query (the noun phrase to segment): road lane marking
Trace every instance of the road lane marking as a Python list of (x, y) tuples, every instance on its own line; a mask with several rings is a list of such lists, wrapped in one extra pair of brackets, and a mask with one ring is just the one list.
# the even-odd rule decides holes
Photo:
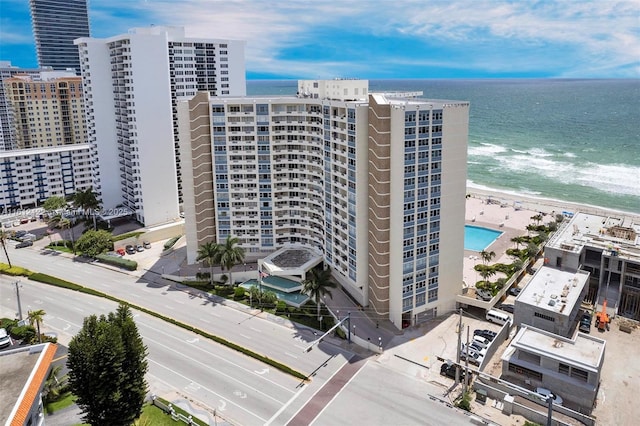
[(296, 359), (298, 358), (298, 357), (290, 353), (286, 352), (284, 352), (284, 354)]
[(211, 323), (210, 321), (205, 319), (201, 319), (202, 322), (209, 324), (211, 324)]
[(74, 307), (74, 309), (80, 312), (84, 312), (84, 310), (78, 307)]
[(253, 339), (249, 336), (243, 334), (239, 334), (240, 336), (245, 338), (249, 340)]
[[(265, 419), (243, 407), (244, 406), (239, 405), (219, 394), (213, 390), (205, 386), (202, 386), (202, 390), (203, 389), (220, 398), (220, 401), (224, 403), (222, 410), (226, 409), (226, 403), (228, 402), (236, 407), (252, 416), (256, 417), (263, 423), (267, 420)], [(156, 364), (161, 367), (186, 380), (191, 383), (193, 383), (193, 381), (187, 377), (168, 367), (148, 357), (147, 359), (151, 362)]]

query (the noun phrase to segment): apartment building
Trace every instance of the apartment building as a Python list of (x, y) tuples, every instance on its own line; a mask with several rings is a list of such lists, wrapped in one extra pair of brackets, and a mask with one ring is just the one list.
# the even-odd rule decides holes
[(92, 186), (92, 174), (94, 166), (91, 155), (91, 148), (89, 144), (78, 144), (47, 148), (41, 148), (0, 152), (0, 212), (4, 213), (19, 209), (32, 208), (40, 205), (48, 198), (54, 196), (66, 197), (75, 193), (77, 189), (86, 189)]
[(244, 41), (187, 38), (182, 27), (153, 27), (132, 29), (128, 33), (104, 39), (82, 38), (75, 41), (79, 48), (87, 114), (89, 140), (95, 147), (94, 159), (98, 165), (94, 187), (106, 208), (123, 205), (134, 211), (137, 220), (146, 225), (164, 223), (178, 217), (178, 206), (182, 189), (182, 182), (177, 129), (177, 101), (191, 97), (199, 90), (218, 96), (245, 95)]
[(583, 213), (577, 213), (564, 222), (561, 227), (545, 245), (545, 257), (549, 265), (568, 271), (583, 270), (590, 273), (589, 288), (586, 297), (587, 301), (599, 307), (607, 300), (607, 308), (611, 314), (617, 314), (640, 321), (640, 222), (636, 216), (621, 214), (609, 216)]
[(42, 71), (52, 71), (52, 68), (23, 68), (12, 66), (10, 61), (0, 61), (0, 151), (8, 150), (16, 148), (15, 137), (15, 127), (10, 105), (5, 93), (4, 81), (17, 75), (30, 76), (38, 77)]
[(36, 50), (39, 67), (51, 67), (56, 70), (65, 70), (72, 69), (75, 73), (79, 73), (80, 65), (78, 50), (73, 41), (77, 38), (90, 36), (87, 0), (29, 0), (33, 31), (36, 44)]
[(87, 141), (81, 78), (72, 73), (65, 71), (44, 71), (36, 75), (18, 75), (4, 80), (6, 99), (12, 119), (15, 149), (24, 149), (86, 143)]
[(388, 318), (399, 328), (445, 313), (455, 308), (455, 296), (462, 282), (463, 233), (466, 180), (466, 154), (469, 103), (398, 98), (382, 94), (369, 94), (367, 80), (332, 80), (328, 81), (299, 81), (297, 96), (214, 98), (203, 92), (178, 105), (182, 159), (193, 167), (183, 167), (184, 191), (188, 262), (195, 263), (198, 247), (208, 241), (223, 241), (230, 235), (238, 236), (249, 257), (260, 258), (282, 247), (307, 246), (321, 252), (335, 279), (361, 304)]

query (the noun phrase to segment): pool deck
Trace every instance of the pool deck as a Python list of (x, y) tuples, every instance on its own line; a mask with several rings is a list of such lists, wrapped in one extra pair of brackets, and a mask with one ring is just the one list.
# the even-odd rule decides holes
[[(551, 210), (527, 210), (528, 205), (514, 205), (513, 201), (501, 200), (495, 197), (490, 198), (495, 201), (487, 203), (488, 196), (474, 195), (467, 199), (466, 203), (465, 220), (465, 225), (479, 226), (503, 232), (492, 244), (484, 250), (495, 252), (496, 256), (491, 260), (490, 264), (499, 263), (512, 263), (514, 259), (506, 254), (506, 249), (516, 247), (511, 239), (518, 236), (527, 235), (526, 227), (533, 222), (531, 217), (542, 212), (551, 214)], [(476, 282), (481, 278), (474, 268), (476, 264), (483, 264), (479, 252), (469, 250), (465, 250), (463, 262), (463, 277), (464, 285), (468, 287), (474, 287)], [(545, 215), (543, 219), (543, 223), (549, 222), (555, 216)], [(502, 275), (498, 274), (490, 279), (493, 281)]]

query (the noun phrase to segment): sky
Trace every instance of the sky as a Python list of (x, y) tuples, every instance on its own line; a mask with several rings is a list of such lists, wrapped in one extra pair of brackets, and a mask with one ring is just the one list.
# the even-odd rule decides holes
[[(269, 0), (89, 0), (91, 36), (101, 38), (126, 33), (130, 28), (163, 25), (185, 26), (187, 36), (209, 38), (246, 40), (246, 58), (247, 79), (305, 79), (350, 78), (376, 79), (459, 78), (640, 78), (640, 1), (588, 0), (353, 0), (349, 1)], [(0, 0), (0, 60), (11, 61), (14, 66), (35, 67), (37, 63), (27, 0)]]

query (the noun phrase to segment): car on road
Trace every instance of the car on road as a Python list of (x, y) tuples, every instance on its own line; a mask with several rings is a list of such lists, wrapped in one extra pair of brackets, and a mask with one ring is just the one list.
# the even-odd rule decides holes
[(33, 245), (33, 242), (29, 240), (25, 241), (23, 241), (17, 244), (16, 244), (15, 248), (17, 249), (29, 247)]
[(144, 250), (144, 246), (140, 244), (139, 243), (136, 247), (136, 251), (139, 252), (143, 252)]
[[(456, 371), (456, 365), (452, 364), (443, 363), (440, 370), (440, 374), (443, 376), (449, 377), (450, 378), (455, 379)], [(460, 370), (460, 380), (464, 380), (465, 375), (465, 371), (462, 367)]]
[(127, 245), (125, 248), (126, 253), (131, 255), (136, 253), (136, 248), (132, 245)]
[(537, 388), (536, 389), (536, 393), (546, 401), (549, 397), (549, 396), (553, 396), (553, 403), (557, 405), (562, 405), (563, 403), (563, 399), (557, 394), (548, 389), (540, 387), (539, 387)]
[(146, 249), (150, 249), (151, 247), (151, 243), (147, 241), (144, 241), (143, 243), (143, 247)]
[(506, 312), (513, 313), (514, 313), (514, 305), (510, 304), (500, 304), (497, 308)]
[(0, 348), (3, 348), (11, 345), (12, 343), (11, 338), (7, 332), (5, 328), (0, 328)]
[(518, 296), (521, 291), (521, 288), (517, 287), (513, 287), (509, 289), (509, 294), (514, 296)]

